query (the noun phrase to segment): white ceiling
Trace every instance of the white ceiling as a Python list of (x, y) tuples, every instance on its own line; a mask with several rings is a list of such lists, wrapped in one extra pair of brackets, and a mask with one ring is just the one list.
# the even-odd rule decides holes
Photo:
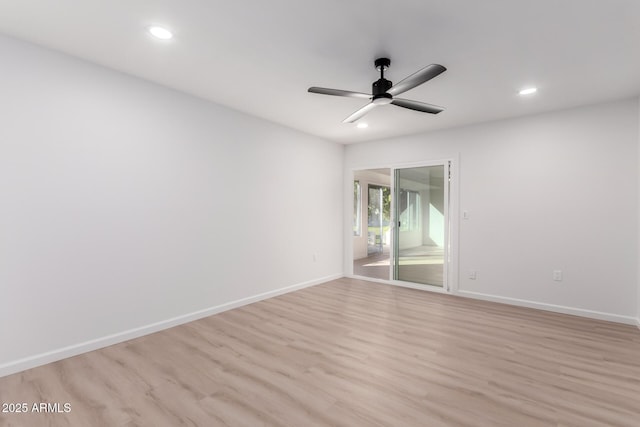
[[(352, 143), (541, 112), (632, 96), (640, 94), (640, 0), (393, 0), (246, 0), (242, 1), (190, 0), (0, 0), (0, 32), (43, 45), (309, 133), (339, 142)], [(379, 77), (372, 62), (377, 56), (390, 56), (392, 63), (386, 77), (395, 82), (431, 63), (443, 64), (448, 71), (401, 97), (445, 106), (447, 111), (435, 116), (391, 106), (378, 107), (363, 120), (370, 124), (364, 131), (341, 121), (364, 104), (362, 100), (310, 94), (305, 90), (312, 85), (370, 93), (370, 84)], [(176, 37), (167, 43), (153, 39), (144, 31), (150, 24), (160, 24), (174, 31)], [(538, 86), (540, 92), (526, 99), (517, 95), (517, 90), (530, 85)]]

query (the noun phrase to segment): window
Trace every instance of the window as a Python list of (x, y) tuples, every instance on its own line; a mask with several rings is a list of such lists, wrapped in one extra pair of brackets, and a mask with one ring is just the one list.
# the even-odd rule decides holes
[(401, 189), (399, 195), (400, 219), (400, 231), (407, 231), (418, 230), (420, 229), (421, 207), (421, 201), (420, 194), (416, 191)]
[(361, 236), (361, 228), (362, 230), (361, 223), (362, 216), (361, 205), (362, 205), (361, 200), (361, 187), (359, 181), (355, 180), (354, 183), (354, 196), (353, 231), (353, 236)]

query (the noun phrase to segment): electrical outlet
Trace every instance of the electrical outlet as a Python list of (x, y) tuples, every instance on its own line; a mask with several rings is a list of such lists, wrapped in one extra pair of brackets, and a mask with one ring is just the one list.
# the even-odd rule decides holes
[(562, 270), (554, 270), (553, 273), (553, 280), (556, 281), (562, 281), (563, 279), (563, 275)]
[(476, 280), (477, 278), (477, 272), (475, 271), (470, 271), (468, 277), (468, 278), (472, 280)]

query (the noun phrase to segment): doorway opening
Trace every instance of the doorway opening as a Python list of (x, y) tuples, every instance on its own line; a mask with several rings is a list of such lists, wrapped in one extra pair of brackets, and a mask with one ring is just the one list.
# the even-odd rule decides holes
[(391, 276), (390, 262), (391, 250), (391, 227), (392, 223), (391, 200), (391, 169), (372, 169), (354, 172), (354, 224), (353, 247), (353, 271), (355, 275), (385, 280), (389, 280)]

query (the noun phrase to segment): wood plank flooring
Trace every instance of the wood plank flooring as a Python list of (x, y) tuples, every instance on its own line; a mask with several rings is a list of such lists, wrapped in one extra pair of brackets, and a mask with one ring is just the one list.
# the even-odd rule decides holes
[(640, 331), (635, 327), (349, 279), (340, 279), (237, 309), (131, 341), (9, 376), (0, 379), (0, 403), (71, 403), (71, 413), (0, 414), (0, 426), (350, 426), (515, 426), (640, 426)]

